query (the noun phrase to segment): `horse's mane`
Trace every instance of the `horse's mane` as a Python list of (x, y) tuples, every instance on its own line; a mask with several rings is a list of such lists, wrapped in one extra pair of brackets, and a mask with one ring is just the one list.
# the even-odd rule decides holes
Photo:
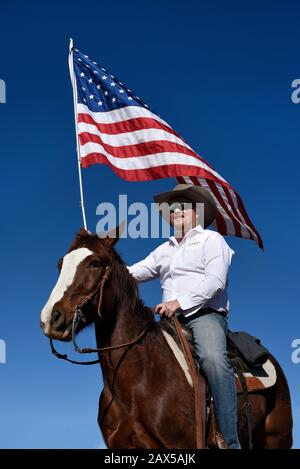
[(151, 309), (145, 305), (143, 301), (140, 297), (137, 282), (129, 272), (119, 253), (117, 253), (110, 243), (106, 241), (106, 238), (101, 238), (94, 234), (90, 233), (82, 228), (77, 234), (68, 251), (69, 252), (82, 247), (86, 247), (97, 254), (101, 254), (104, 258), (107, 257), (107, 262), (111, 264), (113, 274), (115, 278), (115, 284), (117, 285), (115, 301), (115, 305), (126, 304), (132, 311), (132, 313), (137, 313), (136, 316), (143, 320), (153, 318), (153, 313)]

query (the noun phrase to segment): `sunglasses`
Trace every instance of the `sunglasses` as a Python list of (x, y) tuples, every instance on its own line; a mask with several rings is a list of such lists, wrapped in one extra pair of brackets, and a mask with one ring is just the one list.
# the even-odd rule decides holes
[(181, 211), (188, 210), (192, 208), (195, 208), (196, 204), (189, 201), (186, 202), (175, 202), (171, 204), (170, 203), (169, 209), (171, 214), (172, 213), (176, 211), (174, 210), (179, 210)]

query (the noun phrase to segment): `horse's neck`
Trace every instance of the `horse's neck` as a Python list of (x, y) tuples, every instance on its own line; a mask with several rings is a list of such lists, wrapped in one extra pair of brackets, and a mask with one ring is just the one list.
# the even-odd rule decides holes
[(125, 299), (117, 304), (114, 305), (114, 310), (108, 315), (114, 319), (111, 323), (108, 321), (98, 327), (96, 325), (96, 333), (97, 343), (99, 347), (108, 346), (115, 346), (127, 343), (137, 338), (154, 320), (148, 308), (142, 303), (138, 297), (127, 300)]
[(132, 306), (122, 308), (118, 313), (117, 319), (112, 339), (115, 341), (120, 340), (127, 340), (127, 341), (135, 339), (153, 320), (153, 318), (150, 318), (148, 314), (144, 315), (143, 309), (147, 309), (137, 301), (137, 304)]
[[(145, 306), (139, 297), (135, 282), (124, 265), (119, 265), (117, 261), (113, 266), (112, 280), (114, 280), (106, 291), (108, 301), (104, 305), (106, 314), (102, 314), (104, 319), (100, 323), (96, 324), (96, 337), (98, 347), (112, 346), (111, 347), (122, 345), (135, 340), (154, 320), (153, 316), (149, 308)], [(113, 352), (115, 356), (118, 355), (118, 350)], [(119, 349), (120, 353), (123, 353), (123, 349)]]

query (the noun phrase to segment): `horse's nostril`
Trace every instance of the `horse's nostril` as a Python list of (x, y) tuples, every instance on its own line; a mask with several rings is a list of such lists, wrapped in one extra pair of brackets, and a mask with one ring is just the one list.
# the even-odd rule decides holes
[(57, 310), (54, 310), (51, 315), (51, 318), (50, 322), (52, 327), (56, 329), (62, 328), (64, 326), (65, 322), (65, 318), (64, 314)]
[(58, 321), (61, 316), (61, 313), (58, 311), (56, 310), (52, 312), (52, 318), (54, 322)]

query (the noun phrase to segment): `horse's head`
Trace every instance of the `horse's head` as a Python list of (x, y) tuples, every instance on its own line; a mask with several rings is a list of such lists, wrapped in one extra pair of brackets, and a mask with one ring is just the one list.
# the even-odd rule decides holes
[(117, 255), (112, 247), (118, 239), (120, 230), (117, 228), (114, 232), (109, 234), (106, 238), (100, 238), (96, 235), (93, 235), (83, 229), (80, 230), (72, 244), (67, 254), (59, 260), (58, 267), (60, 272), (58, 280), (48, 300), (41, 313), (41, 326), (46, 336), (50, 338), (66, 341), (72, 340), (72, 323), (75, 311), (77, 306), (89, 304), (88, 310), (89, 314), (85, 314), (85, 321), (79, 326), (81, 328), (95, 320), (95, 315), (99, 300), (101, 282), (106, 271), (107, 266), (111, 267), (112, 264)]

